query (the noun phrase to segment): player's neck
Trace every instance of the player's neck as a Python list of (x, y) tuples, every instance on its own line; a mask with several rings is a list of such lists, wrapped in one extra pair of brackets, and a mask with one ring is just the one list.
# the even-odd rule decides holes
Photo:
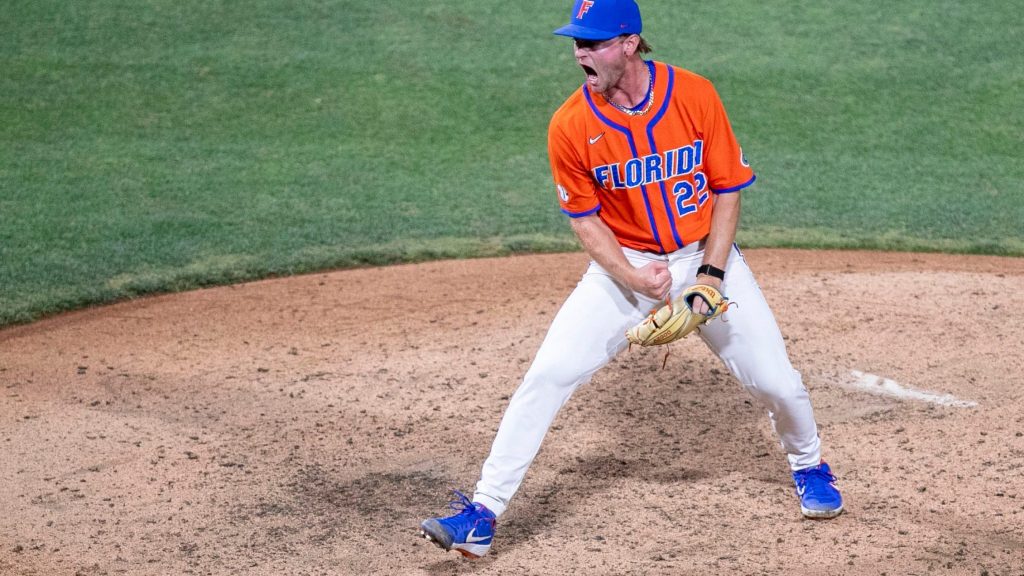
[(651, 76), (646, 62), (640, 58), (636, 58), (629, 61), (620, 80), (606, 95), (607, 100), (622, 107), (631, 108), (640, 104), (647, 96), (651, 83)]

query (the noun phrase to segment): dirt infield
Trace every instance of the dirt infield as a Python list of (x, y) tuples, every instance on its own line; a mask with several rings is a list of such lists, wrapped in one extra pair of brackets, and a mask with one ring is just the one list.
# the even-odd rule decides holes
[(318, 274), (137, 300), (0, 331), (0, 510), (0, 575), (33, 575), (604, 574), (769, 575), (809, 574), (894, 575), (927, 574), (1024, 575), (1024, 259), (922, 255), (760, 250), (747, 255), (781, 324), (794, 362), (811, 391), (826, 451), (847, 501), (847, 513), (832, 522), (802, 520), (783, 456), (762, 413), (713, 355), (694, 339), (674, 345), (665, 370), (661, 350), (626, 352), (578, 391), (559, 416), (524, 484), (501, 522), (491, 555), (474, 563), (415, 538), (419, 519), (444, 513), (449, 488), (472, 489), (505, 405), (541, 341), (549, 322), (587, 264), (582, 254), (445, 262)]

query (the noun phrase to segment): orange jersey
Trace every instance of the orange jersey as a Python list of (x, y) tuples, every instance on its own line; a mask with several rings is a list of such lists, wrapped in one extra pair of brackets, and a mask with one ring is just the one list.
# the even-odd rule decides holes
[(548, 144), (553, 176), (563, 212), (574, 218), (596, 213), (609, 226), (623, 247), (666, 254), (705, 237), (710, 230), (713, 202), (709, 202), (709, 195), (738, 191), (752, 184), (756, 177), (744, 158), (717, 93), (709, 80), (678, 67), (652, 61), (647, 63), (653, 75), (652, 104), (645, 114), (631, 116), (618, 109), (583, 84), (554, 114), (549, 127)]

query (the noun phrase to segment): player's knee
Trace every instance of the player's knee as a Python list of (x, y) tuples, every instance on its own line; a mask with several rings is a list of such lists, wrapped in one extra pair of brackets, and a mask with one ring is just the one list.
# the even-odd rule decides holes
[(544, 387), (567, 388), (573, 389), (586, 380), (586, 376), (579, 371), (579, 369), (566, 362), (535, 362), (525, 375), (523, 385), (533, 387)]
[(807, 401), (810, 398), (799, 373), (792, 369), (776, 371), (748, 379), (744, 384), (748, 391), (764, 403), (770, 406), (776, 406)]

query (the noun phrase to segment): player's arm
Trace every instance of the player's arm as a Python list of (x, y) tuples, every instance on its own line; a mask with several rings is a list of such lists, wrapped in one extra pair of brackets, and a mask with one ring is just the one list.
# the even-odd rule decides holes
[(671, 275), (665, 262), (658, 261), (649, 263), (639, 268), (634, 267), (626, 258), (612, 231), (600, 218), (596, 213), (585, 216), (571, 219), (571, 226), (589, 256), (622, 284), (630, 289), (653, 299), (665, 299), (671, 286)]
[[(707, 83), (705, 87), (705, 114), (704, 119), (706, 160), (705, 172), (709, 186), (715, 192), (710, 231), (706, 241), (703, 263), (724, 271), (734, 242), (740, 214), (741, 191), (752, 184), (756, 178), (746, 161), (734, 134), (721, 100), (711, 84)], [(722, 280), (710, 275), (702, 274), (697, 276), (697, 282), (721, 289)], [(706, 307), (702, 304), (694, 307), (696, 312), (706, 312)]]
[[(741, 198), (740, 192), (734, 192), (714, 195), (711, 229), (707, 237), (702, 264), (708, 264), (716, 268), (724, 270), (734, 242), (740, 214)], [(705, 274), (699, 274), (695, 280), (699, 283), (713, 286), (717, 289), (721, 289), (722, 280), (716, 277)], [(694, 312), (705, 314), (710, 311), (703, 301), (697, 299), (694, 304)]]
[[(573, 143), (574, 139), (565, 131), (569, 129), (557, 112), (549, 126), (548, 145), (550, 162), (562, 211), (570, 217), (571, 226), (589, 256), (624, 286), (633, 291), (654, 299), (663, 299), (671, 288), (671, 277), (665, 262), (655, 262), (636, 268), (627, 260), (613, 232), (599, 216), (600, 205), (593, 178)], [(576, 129), (577, 143), (585, 137), (585, 132)]]

